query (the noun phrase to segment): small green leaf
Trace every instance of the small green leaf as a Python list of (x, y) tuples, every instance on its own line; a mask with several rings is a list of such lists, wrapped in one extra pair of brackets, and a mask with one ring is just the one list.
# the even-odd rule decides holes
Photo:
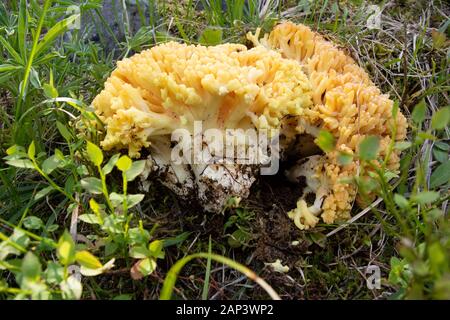
[(128, 208), (132, 208), (133, 207), (139, 203), (144, 199), (145, 195), (143, 194), (135, 194), (133, 195), (128, 195), (127, 198), (127, 204)]
[(418, 137), (423, 140), (422, 141), (421, 143), (423, 143), (423, 141), (428, 139), (431, 140), (436, 140), (436, 137), (433, 135), (427, 132), (424, 132), (422, 131), (418, 133), (417, 136)]
[(208, 28), (203, 31), (199, 38), (199, 43), (206, 46), (213, 45), (217, 45), (221, 43), (222, 43), (222, 39), (223, 35), (222, 29), (214, 28)]
[(376, 136), (367, 136), (359, 145), (359, 155), (361, 159), (362, 160), (367, 161), (376, 159), (377, 154), (378, 152), (380, 139)]
[[(145, 196), (144, 194), (137, 194), (133, 195), (127, 195), (127, 206), (128, 208), (132, 208), (143, 200)], [(123, 204), (124, 198), (125, 197), (121, 194), (115, 193), (116, 192), (111, 192), (109, 196), (111, 202), (113, 206), (113, 207), (117, 207)]]
[(65, 159), (65, 157), (63, 153), (57, 148), (55, 148), (54, 156), (58, 159), (62, 161), (66, 160)]
[(102, 183), (100, 179), (93, 177), (86, 177), (88, 178), (83, 178), (80, 182), (82, 187), (92, 194), (101, 194), (102, 192)]
[(149, 250), (151, 254), (154, 258), (160, 258), (160, 259), (164, 258), (164, 253), (163, 248), (164, 246), (163, 241), (157, 240), (153, 240), (149, 245)]
[(448, 151), (450, 150), (450, 144), (448, 142), (442, 141), (436, 141), (434, 145), (435, 147), (441, 149), (439, 150)]
[(340, 152), (338, 156), (338, 160), (339, 164), (343, 165), (343, 166), (347, 165), (351, 163), (353, 159), (353, 156), (350, 154), (344, 152)]
[(132, 165), (132, 161), (128, 156), (124, 155), (119, 158), (116, 164), (117, 167), (120, 171), (125, 172), (130, 169)]
[(447, 161), (448, 161), (449, 157), (448, 151), (445, 151), (438, 148), (433, 148), (433, 152), (434, 160), (435, 158), (438, 162), (443, 163)]
[(235, 248), (237, 248), (248, 242), (249, 238), (249, 234), (240, 229), (237, 229), (232, 233), (228, 239), (228, 243), (230, 247)]
[(25, 151), (23, 147), (16, 145), (14, 145), (10, 147), (6, 150), (6, 154), (8, 155), (11, 155), (23, 152)]
[(58, 130), (63, 138), (68, 142), (72, 141), (72, 136), (69, 130), (65, 125), (58, 121), (57, 120), (56, 125)]
[[(0, 242), (0, 261), (3, 261), (5, 258), (11, 254), (14, 255), (18, 255), (22, 252), (18, 248), (28, 249), (27, 248), (30, 243), (30, 240), (28, 236), (22, 230), (15, 228), (13, 234), (9, 237), (9, 241), (4, 241)], [(14, 246), (13, 243), (17, 245), (18, 246)]]
[(59, 264), (52, 261), (51, 261), (47, 263), (47, 268), (44, 273), (46, 281), (50, 284), (58, 284), (62, 282), (64, 278), (64, 268)]
[(67, 193), (72, 194), (74, 192), (75, 186), (75, 180), (73, 176), (71, 174), (67, 179), (65, 183), (64, 189)]
[(21, 168), (34, 169), (34, 165), (30, 160), (26, 159), (18, 159), (16, 160), (12, 160), (6, 161), (6, 165), (7, 164), (14, 167)]
[(335, 141), (334, 137), (330, 132), (323, 130), (321, 130), (315, 140), (315, 143), (325, 152), (330, 152), (334, 150), (335, 146)]
[(440, 195), (439, 192), (431, 191), (424, 191), (422, 192), (421, 192), (412, 197), (412, 200), (417, 203), (422, 205), (424, 204), (431, 203), (435, 201), (439, 198)]
[(100, 215), (100, 208), (99, 204), (95, 201), (96, 200), (92, 198), (89, 200), (89, 204), (91, 209), (96, 215)]
[(5, 53), (7, 50), (9, 54), (19, 63), (23, 63), (23, 61), (21, 57), (19, 55), (9, 43), (4, 37), (0, 36), (0, 41), (2, 45), (5, 50)]
[(48, 83), (45, 83), (42, 87), (44, 94), (47, 98), (52, 99), (57, 98), (59, 94), (58, 95), (58, 90), (52, 85)]
[(314, 232), (309, 234), (310, 238), (314, 243), (323, 248), (325, 248), (326, 244), (326, 242), (327, 238), (325, 234), (318, 232)]
[(450, 180), (450, 161), (446, 161), (438, 166), (433, 172), (430, 178), (430, 188), (435, 188), (449, 182)]
[(100, 166), (103, 161), (103, 154), (100, 148), (91, 142), (87, 141), (87, 153), (89, 158), (95, 166)]
[(401, 151), (405, 150), (411, 147), (412, 143), (408, 141), (399, 141), (401, 142), (396, 142), (394, 146), (394, 148), (400, 151)]
[(30, 251), (26, 253), (26, 254), (22, 261), (21, 270), (23, 277), (30, 281), (36, 281), (40, 278), (41, 270), (42, 272), (41, 265), (41, 264), (38, 258)]
[(47, 232), (55, 232), (59, 227), (59, 225), (57, 224), (53, 224), (51, 225), (46, 228)]
[(396, 257), (391, 257), (390, 263), (391, 265), (391, 270), (389, 274), (389, 279), (388, 277), (389, 282), (395, 285), (397, 285), (402, 283), (405, 281), (401, 278), (404, 272), (407, 267), (405, 260), (401, 260)]
[(49, 175), (50, 174), (61, 164), (61, 161), (54, 155), (45, 160), (42, 164), (42, 169), (45, 173)]
[(29, 76), (30, 82), (31, 84), (34, 88), (39, 89), (41, 88), (41, 83), (40, 81), (38, 72), (33, 68), (32, 69), (31, 67)]
[(129, 169), (126, 171), (127, 181), (132, 181), (144, 171), (146, 161), (144, 160), (140, 160), (138, 161), (134, 161)]
[(130, 271), (131, 276), (134, 280), (138, 280), (143, 278), (144, 277), (149, 275), (153, 272), (154, 272), (157, 266), (155, 259), (151, 258), (146, 258), (141, 260), (140, 260), (134, 264)]
[(102, 169), (105, 175), (107, 175), (112, 171), (118, 160), (120, 156), (120, 154), (116, 154), (112, 156), (107, 163)]
[(124, 224), (118, 219), (121, 217), (117, 216), (109, 215), (104, 218), (102, 229), (110, 233), (118, 234), (122, 234), (124, 231)]
[(98, 258), (93, 255), (89, 252), (85, 250), (76, 253), (76, 257), (75, 255), (76, 260), (80, 265), (90, 269), (97, 269), (102, 267), (102, 265)]
[(395, 202), (400, 208), (405, 209), (409, 206), (409, 201), (403, 196), (399, 194), (395, 194), (394, 196), (394, 200)]
[(384, 176), (387, 182), (388, 181), (389, 181), (394, 178), (398, 178), (400, 176), (394, 172), (387, 170), (384, 172)]
[(123, 204), (124, 198), (124, 196), (115, 192), (111, 192), (109, 196), (109, 198), (113, 207), (117, 207), (122, 204)]
[(143, 259), (151, 256), (151, 252), (144, 246), (134, 246), (130, 248), (129, 252), (129, 256), (136, 259)]
[(38, 192), (36, 194), (34, 197), (34, 201), (35, 199), (36, 201), (44, 197), (52, 191), (55, 189), (51, 186), (48, 186), (42, 189)]
[(35, 157), (35, 144), (33, 140), (29, 146), (28, 151), (28, 156), (30, 159), (34, 159)]
[(89, 224), (101, 224), (101, 222), (98, 216), (94, 214), (83, 214), (78, 217), (79, 220)]
[(89, 174), (89, 172), (86, 166), (85, 165), (81, 165), (76, 168), (77, 173), (81, 176), (85, 176)]
[(75, 260), (75, 245), (73, 240), (70, 234), (66, 231), (65, 230), (63, 234), (61, 237), (58, 242), (57, 249), (57, 254), (59, 259), (63, 265), (68, 265), (74, 262)]
[(441, 130), (447, 127), (449, 123), (450, 119), (450, 107), (444, 107), (437, 111), (432, 117), (431, 125), (433, 129), (437, 130)]
[(427, 106), (425, 102), (425, 100), (421, 100), (414, 108), (412, 112), (412, 120), (417, 124), (418, 124), (424, 121), (426, 116), (426, 112)]
[(133, 227), (135, 228), (130, 228), (128, 231), (128, 236), (130, 240), (130, 244), (134, 245), (137, 244), (144, 244), (146, 245), (150, 239), (150, 233), (146, 230), (140, 227)]
[(23, 68), (20, 66), (18, 66), (10, 64), (0, 64), (0, 73), (8, 73), (6, 72), (17, 70)]
[(41, 219), (35, 216), (28, 216), (30, 217), (26, 217), (23, 221), (24, 226), (28, 229), (39, 229), (43, 227), (44, 225)]

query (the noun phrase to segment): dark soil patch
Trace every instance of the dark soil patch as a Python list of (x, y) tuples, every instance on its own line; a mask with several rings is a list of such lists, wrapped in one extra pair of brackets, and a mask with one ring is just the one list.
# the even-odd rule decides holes
[(287, 213), (296, 207), (296, 202), (302, 195), (304, 186), (293, 184), (288, 181), (281, 172), (274, 176), (261, 176), (258, 182), (253, 186), (251, 195), (247, 201), (249, 208), (256, 213), (256, 230), (259, 235), (256, 247), (255, 259), (265, 262), (272, 262), (280, 258), (284, 263), (290, 262), (294, 263), (295, 257), (306, 249), (299, 245), (293, 246), (292, 242), (299, 239), (301, 234), (292, 221), (288, 218)]

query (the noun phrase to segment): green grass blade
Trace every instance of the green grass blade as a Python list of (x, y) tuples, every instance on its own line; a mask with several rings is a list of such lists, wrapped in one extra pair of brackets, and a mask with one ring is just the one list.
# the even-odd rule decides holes
[(234, 269), (242, 273), (250, 279), (254, 281), (260, 285), (269, 295), (272, 299), (277, 300), (281, 300), (277, 293), (273, 289), (273, 288), (269, 285), (261, 278), (256, 275), (253, 271), (241, 264), (233, 260), (220, 255), (215, 254), (203, 253), (197, 253), (185, 257), (176, 262), (170, 269), (165, 278), (161, 292), (160, 297), (161, 300), (167, 300), (171, 299), (174, 287), (179, 273), (186, 264), (192, 260), (198, 258), (209, 258), (220, 263), (225, 264)]
[(19, 53), (14, 49), (4, 37), (0, 36), (0, 42), (5, 50), (15, 59), (16, 63), (21, 64), (23, 64), (23, 60)]
[(21, 66), (17, 66), (9, 64), (1, 64), (0, 67), (0, 73), (6, 72), (19, 69), (23, 68)]
[(202, 295), (202, 300), (207, 300), (208, 296), (209, 287), (211, 268), (211, 254), (212, 248), (211, 235), (209, 238), (208, 250), (208, 254), (206, 270), (205, 278)]
[(53, 0), (47, 0), (44, 2), (43, 11), (41, 17), (40, 17), (37, 29), (34, 35), (33, 46), (28, 59), (23, 79), (20, 90), (20, 94), (15, 114), (15, 118), (18, 119), (22, 111), (22, 101), (25, 99), (29, 79), (31, 70), (39, 39), (46, 14)]
[(36, 49), (35, 56), (39, 56), (46, 48), (50, 46), (53, 41), (60, 35), (64, 33), (67, 29), (67, 27), (80, 17), (80, 15), (79, 14), (75, 14), (61, 21), (60, 21), (56, 24), (50, 29), (39, 43)]
[(18, 37), (18, 42), (19, 50), (23, 59), (26, 59), (27, 54), (26, 50), (26, 46), (27, 26), (28, 25), (27, 20), (28, 15), (27, 8), (27, 4), (26, 0), (20, 0), (19, 10), (18, 23), (18, 31), (17, 29)]

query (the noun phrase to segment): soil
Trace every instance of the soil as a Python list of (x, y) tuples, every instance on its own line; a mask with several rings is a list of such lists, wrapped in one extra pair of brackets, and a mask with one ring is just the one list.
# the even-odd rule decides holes
[[(254, 213), (254, 218), (251, 222), (251, 233), (252, 237), (248, 242), (248, 246), (236, 249), (232, 252), (236, 260), (246, 264), (250, 255), (252, 257), (249, 267), (255, 271), (274, 287), (281, 291), (285, 298), (303, 298), (302, 280), (289, 277), (284, 274), (274, 272), (268, 267), (264, 268), (265, 263), (271, 263), (279, 259), (293, 271), (301, 258), (309, 251), (319, 247), (308, 238), (308, 232), (300, 231), (288, 217), (286, 213), (295, 208), (298, 200), (302, 195), (305, 187), (304, 180), (297, 183), (290, 182), (284, 175), (284, 171), (292, 165), (292, 161), (285, 161), (280, 164), (280, 169), (275, 176), (259, 176), (252, 186), (249, 197), (241, 201), (240, 206), (250, 212)], [(187, 231), (197, 235), (199, 240), (207, 245), (209, 237), (223, 243), (220, 239), (226, 240), (227, 236), (224, 231), (224, 226), (235, 209), (228, 209), (222, 214), (213, 214), (203, 211), (201, 207), (194, 202), (183, 202), (168, 189), (155, 183), (154, 188), (150, 193), (155, 197), (151, 202), (155, 212), (149, 216), (150, 224), (158, 223), (157, 236), (167, 236), (167, 232), (172, 233), (175, 237), (177, 230)], [(256, 288), (252, 293), (252, 297), (256, 299), (266, 296), (264, 292)], [(295, 276), (300, 276), (296, 271)]]
[(301, 233), (287, 216), (287, 212), (295, 208), (298, 199), (302, 196), (304, 185), (295, 184), (288, 182), (280, 169), (280, 173), (274, 176), (261, 176), (259, 180), (252, 188), (251, 194), (247, 201), (249, 208), (256, 213), (258, 240), (256, 247), (255, 259), (265, 262), (272, 262), (277, 259), (281, 259), (285, 263), (289, 261), (291, 256), (297, 256), (302, 250), (301, 245), (293, 246), (292, 242), (299, 239)]

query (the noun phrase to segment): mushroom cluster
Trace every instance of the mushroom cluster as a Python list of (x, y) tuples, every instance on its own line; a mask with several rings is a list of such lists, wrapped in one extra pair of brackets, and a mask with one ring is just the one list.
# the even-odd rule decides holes
[[(301, 159), (299, 165), (290, 170), (289, 175), (294, 178), (302, 175), (306, 177), (308, 187), (316, 194), (316, 199), (309, 211), (301, 199), (296, 209), (289, 213), (297, 221), (304, 219), (307, 223), (299, 222), (295, 224), (301, 228), (314, 227), (318, 220), (316, 216), (320, 213), (324, 222), (328, 223), (349, 218), (352, 203), (356, 196), (356, 186), (341, 182), (358, 174), (358, 164), (357, 159), (346, 165), (339, 165), (338, 154), (342, 152), (353, 155), (357, 152), (360, 142), (369, 135), (377, 135), (380, 139), (380, 157), (385, 156), (392, 137), (392, 127), (396, 127), (396, 140), (400, 141), (406, 139), (407, 122), (405, 117), (399, 112), (394, 120), (392, 114), (393, 102), (372, 83), (367, 73), (340, 49), (306, 26), (287, 22), (276, 26), (271, 33), (258, 40), (258, 34), (249, 38), (256, 44), (276, 50), (284, 57), (298, 62), (306, 74), (313, 90), (311, 116), (306, 119), (300, 118), (296, 128), (299, 133), (306, 132), (314, 135), (318, 128), (331, 132), (336, 140), (336, 149), (321, 156), (313, 156), (308, 159)], [(395, 150), (390, 157), (387, 167), (394, 172), (399, 166), (399, 152)]]
[[(337, 141), (336, 150), (322, 154), (312, 154), (299, 149), (297, 165), (287, 172), (288, 178), (296, 182), (300, 176), (306, 177), (307, 191), (315, 193), (315, 201), (307, 204), (306, 197), (299, 199), (297, 208), (288, 213), (300, 230), (316, 226), (320, 216), (326, 223), (348, 218), (356, 192), (353, 186), (340, 182), (341, 178), (358, 174), (356, 161), (344, 166), (337, 162), (337, 152), (356, 153), (360, 141), (367, 135), (378, 135), (381, 140), (381, 155), (385, 152), (390, 141), (392, 120), (397, 122), (397, 140), (403, 140), (406, 134), (406, 119), (400, 114), (393, 120), (391, 111), (393, 102), (372, 83), (365, 72), (347, 55), (307, 27), (286, 22), (279, 25), (270, 33), (259, 39), (259, 32), (247, 36), (255, 45), (251, 49), (239, 44), (227, 44), (212, 46), (189, 45), (172, 42), (162, 44), (118, 62), (117, 67), (105, 83), (105, 88), (93, 101), (93, 107), (106, 128), (105, 137), (101, 144), (105, 150), (126, 149), (131, 157), (148, 157), (148, 169), (144, 178), (151, 174), (181, 197), (198, 201), (207, 211), (219, 212), (230, 196), (247, 197), (251, 186), (261, 169), (262, 163), (238, 162), (239, 153), (234, 153), (216, 161), (196, 161), (197, 153), (192, 151), (191, 140), (183, 138), (179, 143), (184, 144), (182, 157), (190, 159), (180, 163), (173, 160), (173, 132), (182, 128), (193, 137), (200, 135), (203, 139), (206, 130), (211, 129), (227, 134), (229, 129), (242, 129), (234, 137), (237, 147), (248, 149), (256, 142), (245, 132), (269, 130), (271, 138), (279, 135), (283, 137), (279, 147), (282, 155), (300, 137), (317, 135), (321, 129), (331, 132)], [(399, 159), (396, 152), (391, 158), (389, 165), (390, 170), (397, 170)], [(206, 147), (210, 160), (225, 151)], [(202, 132), (197, 132), (195, 126), (199, 120), (202, 124)]]

